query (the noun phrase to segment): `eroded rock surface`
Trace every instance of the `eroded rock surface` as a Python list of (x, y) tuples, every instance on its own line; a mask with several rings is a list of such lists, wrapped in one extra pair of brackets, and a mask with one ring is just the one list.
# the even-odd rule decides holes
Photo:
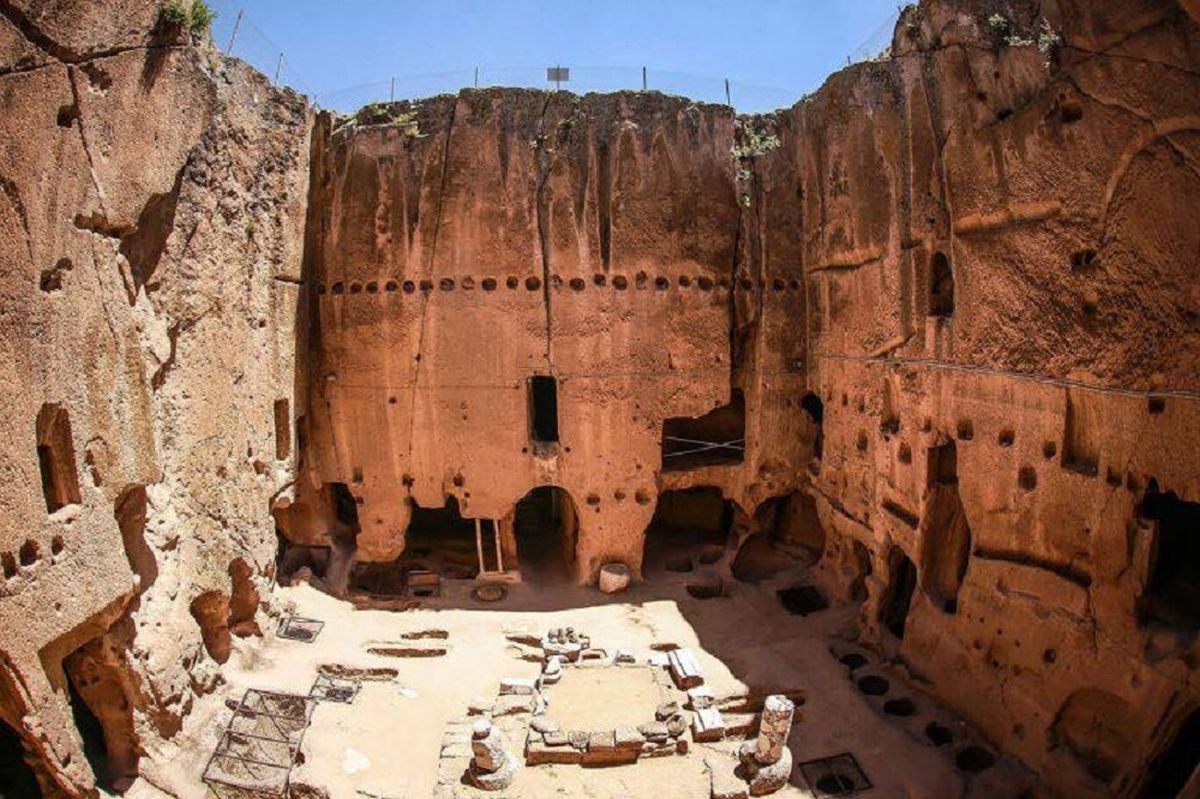
[[(321, 114), (207, 43), (161, 29), (156, 3), (0, 0), (0, 343), (7, 369), (0, 373), (0, 562), (0, 720), (13, 730), (46, 796), (78, 796), (155, 772), (155, 752), (178, 732), (196, 697), (218, 685), (222, 664), (265, 629), (277, 553), (285, 575), (358, 600), (434, 595), (438, 578), (490, 572), (592, 584), (608, 562), (642, 578), (649, 528), (687, 529), (706, 542), (697, 558), (668, 559), (668, 571), (697, 572), (693, 597), (720, 597), (728, 580), (756, 581), (777, 572), (780, 553), (812, 560), (817, 581), (834, 603), (861, 602), (859, 642), (878, 649), (1063, 796), (1134, 796), (1156, 783), (1199, 708), (1200, 296), (1195, 272), (1200, 245), (1200, 11), (1191, 0), (924, 1), (903, 11), (889, 56), (845, 69), (792, 108), (754, 118), (658, 93), (593, 95), (490, 89), (366, 109), (352, 120)], [(91, 714), (108, 753), (106, 773), (95, 773), (84, 753)]]

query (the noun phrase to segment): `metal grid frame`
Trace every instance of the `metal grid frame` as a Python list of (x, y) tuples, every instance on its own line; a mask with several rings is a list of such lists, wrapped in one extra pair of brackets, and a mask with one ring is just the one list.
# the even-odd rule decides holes
[(280, 624), (277, 633), (280, 638), (307, 643), (313, 643), (325, 625), (323, 621), (295, 616), (290, 616), (283, 619)]
[(353, 704), (361, 687), (359, 681), (341, 679), (319, 674), (310, 691), (309, 698), (316, 702), (322, 701), (349, 704)]
[(744, 456), (745, 448), (745, 439), (741, 438), (723, 442), (718, 442), (669, 436), (663, 436), (663, 442), (689, 445), (693, 448), (661, 454), (663, 459), (673, 458), (710, 452)]
[(202, 779), (219, 799), (264, 799), (268, 797), (287, 797), (289, 793), (291, 772), (299, 754), (304, 735), (308, 727), (314, 702), (309, 697), (248, 688), (227, 725), (205, 767)]
[[(853, 754), (848, 751), (836, 755), (804, 762), (799, 764), (798, 768), (807, 786), (817, 799), (851, 796), (871, 789), (873, 785)], [(839, 777), (852, 783), (851, 787), (830, 790), (826, 787), (817, 787), (822, 780), (830, 777)]]

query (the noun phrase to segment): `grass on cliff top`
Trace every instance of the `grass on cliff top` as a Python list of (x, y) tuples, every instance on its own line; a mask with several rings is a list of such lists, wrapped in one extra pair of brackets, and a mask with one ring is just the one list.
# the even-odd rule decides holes
[(208, 31), (218, 15), (211, 9), (204, 0), (193, 0), (189, 4), (181, 0), (170, 0), (160, 9), (160, 20), (164, 26), (172, 28), (189, 30), (192, 34), (199, 35)]

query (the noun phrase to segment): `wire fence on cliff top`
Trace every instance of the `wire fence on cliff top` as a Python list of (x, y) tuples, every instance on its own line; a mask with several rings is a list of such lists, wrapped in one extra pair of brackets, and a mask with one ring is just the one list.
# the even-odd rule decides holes
[[(572, 64), (512, 66), (486, 65), (416, 74), (381, 75), (377, 81), (330, 89), (299, 74), (282, 46), (271, 39), (239, 0), (206, 0), (217, 16), (210, 33), (217, 48), (252, 65), (278, 85), (288, 86), (305, 95), (318, 107), (349, 114), (370, 103), (427, 97), (457, 92), (464, 88), (507, 87), (554, 89), (557, 84), (547, 79), (547, 67), (560, 66), (570, 68), (569, 80), (560, 87), (578, 94), (646, 89), (716, 104), (729, 105), (743, 112), (760, 112), (789, 107), (819, 86), (774, 87), (717, 77), (656, 69), (652, 64), (641, 66), (593, 66)], [(880, 23), (860, 46), (848, 53), (843, 63), (829, 64), (828, 72), (879, 56), (889, 48), (900, 12), (899, 8)]]

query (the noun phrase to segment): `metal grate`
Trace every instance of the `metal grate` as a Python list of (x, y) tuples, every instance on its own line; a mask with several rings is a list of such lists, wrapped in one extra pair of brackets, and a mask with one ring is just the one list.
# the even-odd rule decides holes
[(321, 631), (324, 625), (323, 621), (294, 616), (285, 618), (281, 623), (278, 629), (278, 636), (285, 639), (309, 643), (313, 642)]
[(261, 799), (267, 797), (286, 797), (289, 791), (291, 769), (298, 758), (304, 734), (309, 724), (312, 703), (308, 697), (249, 689), (246, 693), (222, 735), (204, 770), (203, 780), (219, 799)]
[(871, 782), (853, 755), (847, 752), (830, 757), (808, 761), (800, 764), (798, 768), (804, 780), (816, 799), (824, 799), (828, 797), (846, 797), (865, 791), (873, 787)]
[(309, 697), (315, 701), (322, 701), (352, 704), (355, 699), (360, 688), (360, 683), (350, 680), (344, 680), (324, 675), (319, 675), (310, 692)]

